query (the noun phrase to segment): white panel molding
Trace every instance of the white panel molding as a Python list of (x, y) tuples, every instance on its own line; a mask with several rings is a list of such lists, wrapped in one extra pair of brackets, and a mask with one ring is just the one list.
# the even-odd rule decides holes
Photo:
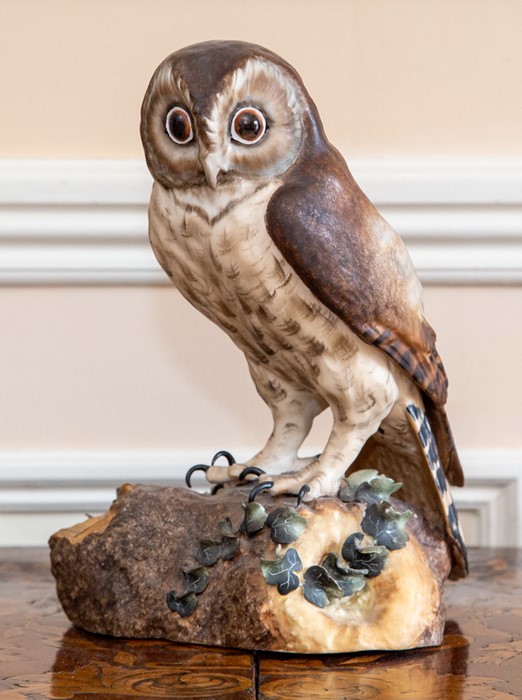
[[(8, 544), (29, 545), (44, 544), (56, 523), (74, 523), (85, 513), (103, 513), (114, 499), (116, 486), (124, 482), (142, 482), (170, 485), (182, 485), (187, 467), (211, 457), (196, 450), (176, 451), (151, 451), (104, 451), (8, 452), (0, 453), (0, 547)], [(462, 450), (461, 455), (468, 483), (463, 489), (456, 489), (454, 495), (459, 511), (468, 513), (473, 519), (479, 544), (486, 546), (522, 546), (522, 450)], [(256, 450), (238, 450), (233, 452), (238, 460), (244, 459)]]
[[(167, 278), (159, 268), (148, 245), (146, 209), (152, 180), (143, 162), (138, 160), (0, 160), (0, 285), (62, 284), (167, 284)], [(522, 160), (466, 159), (411, 160), (397, 159), (349, 159), (351, 169), (363, 189), (406, 242), (422, 281), (432, 284), (522, 284)]]
[(487, 479), (469, 481), (463, 489), (459, 489), (454, 495), (459, 513), (471, 514), (475, 523), (477, 541), (473, 544), (485, 546), (520, 546), (522, 541), (521, 534), (516, 530), (521, 526), (517, 524), (519, 516), (517, 509), (517, 481), (509, 479), (491, 481)]

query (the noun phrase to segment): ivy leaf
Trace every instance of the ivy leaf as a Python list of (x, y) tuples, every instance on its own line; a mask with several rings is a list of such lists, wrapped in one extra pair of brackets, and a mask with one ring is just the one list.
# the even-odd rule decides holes
[(402, 487), (402, 482), (396, 482), (384, 475), (380, 475), (370, 481), (362, 483), (357, 489), (355, 495), (355, 500), (366, 503), (370, 505), (374, 503), (383, 502), (389, 502), (391, 495)]
[(280, 594), (285, 595), (298, 588), (299, 584), (299, 579), (294, 572), (302, 570), (302, 563), (297, 551), (292, 548), (287, 550), (283, 557), (275, 560), (261, 560), (261, 564), (262, 572), (266, 582), (270, 585), (277, 585)]
[(281, 544), (288, 544), (298, 539), (307, 527), (307, 522), (305, 518), (297, 513), (296, 509), (289, 507), (283, 507), (275, 510), (268, 515), (266, 523), (271, 529), (271, 537), (274, 542)]
[(188, 592), (199, 594), (203, 592), (207, 586), (210, 578), (207, 567), (202, 566), (190, 570), (184, 569), (183, 574)]
[(346, 538), (342, 548), (342, 555), (345, 560), (351, 565), (357, 554), (360, 550), (360, 545), (364, 537), (364, 533), (360, 532), (356, 532)]
[(198, 541), (198, 547), (195, 554), (195, 558), (198, 563), (205, 567), (213, 566), (219, 559), (228, 560), (232, 559), (239, 547), (239, 541), (236, 535), (229, 537), (224, 535), (220, 541), (206, 539)]
[(304, 581), (303, 592), (306, 599), (318, 607), (323, 608), (330, 604), (336, 598), (341, 598), (343, 593), (339, 585), (322, 566), (313, 565), (307, 569), (304, 575)]
[(289, 578), (277, 585), (278, 591), (281, 595), (286, 595), (299, 587), (299, 578), (295, 573), (291, 572), (288, 577)]
[(217, 562), (222, 555), (221, 548), (221, 543), (214, 540), (206, 539), (198, 541), (198, 548), (195, 554), (195, 557), (198, 563), (205, 567), (212, 566)]
[(350, 596), (359, 591), (367, 584), (363, 572), (345, 566), (334, 553), (329, 553), (322, 563), (322, 566), (333, 580), (334, 580), (342, 591), (343, 597)]
[(359, 487), (364, 483), (371, 483), (372, 480), (379, 476), (379, 472), (374, 469), (365, 469), (354, 472), (348, 476), (340, 490), (339, 497), (343, 502), (353, 502), (355, 500), (356, 493)]
[(329, 553), (324, 559), (321, 565), (328, 570), (333, 569), (337, 570), (341, 574), (346, 575), (354, 573), (360, 574), (360, 571), (354, 570), (348, 565), (347, 565), (337, 557), (334, 553)]
[(359, 547), (364, 537), (363, 533), (359, 532), (351, 535), (345, 540), (342, 549), (342, 555), (345, 560), (349, 562), (351, 568), (370, 578), (378, 576), (384, 568), (388, 560), (389, 554), (388, 549), (384, 546), (375, 546)]
[(268, 517), (265, 509), (263, 505), (254, 501), (246, 504), (242, 504), (245, 512), (243, 521), (241, 527), (242, 531), (247, 534), (252, 534), (260, 531), (263, 527)]
[(396, 550), (401, 548), (405, 545), (409, 538), (408, 533), (404, 530), (407, 520), (414, 514), (410, 511), (400, 512), (391, 505), (384, 502), (369, 505), (361, 524), (361, 526), (364, 532), (374, 537), (376, 544), (384, 546), (391, 550)]
[(218, 522), (218, 528), (220, 532), (223, 536), (231, 538), (233, 537), (237, 537), (237, 529), (235, 530), (229, 517), (227, 517), (223, 521)]
[(239, 542), (238, 538), (234, 536), (235, 537), (223, 537), (222, 541), (220, 545), (221, 558), (226, 561), (232, 559), (234, 555), (235, 555), (239, 548)]
[(176, 596), (174, 591), (167, 593), (166, 599), (168, 607), (174, 612), (176, 612), (183, 618), (190, 616), (195, 610), (197, 606), (197, 598), (194, 592), (189, 592), (179, 597)]
[(351, 502), (355, 501), (370, 504), (384, 501), (389, 502), (391, 495), (401, 488), (402, 483), (396, 482), (373, 469), (367, 469), (355, 472), (349, 475), (340, 491), (339, 496), (343, 502)]

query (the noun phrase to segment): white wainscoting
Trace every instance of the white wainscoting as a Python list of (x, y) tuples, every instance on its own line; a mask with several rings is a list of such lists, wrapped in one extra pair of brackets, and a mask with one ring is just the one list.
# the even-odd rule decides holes
[[(167, 280), (154, 259), (148, 244), (146, 210), (152, 180), (141, 160), (48, 161), (44, 160), (0, 160), (0, 284), (166, 284)], [(431, 284), (520, 284), (522, 280), (522, 160), (414, 160), (352, 159), (349, 166), (363, 189), (406, 241), (422, 281)]]
[[(49, 536), (56, 530), (83, 520), (86, 514), (97, 514), (105, 511), (114, 498), (116, 486), (124, 482), (143, 482), (182, 486), (187, 468), (211, 457), (197, 452), (156, 451), (102, 452), (87, 452), (0, 453), (0, 546), (32, 546), (45, 545)], [(454, 494), (469, 545), (522, 546), (522, 450), (465, 450), (461, 453), (468, 484), (462, 489), (456, 489)], [(248, 454), (237, 451), (237, 460), (245, 459)], [(194, 477), (195, 485), (205, 483)]]

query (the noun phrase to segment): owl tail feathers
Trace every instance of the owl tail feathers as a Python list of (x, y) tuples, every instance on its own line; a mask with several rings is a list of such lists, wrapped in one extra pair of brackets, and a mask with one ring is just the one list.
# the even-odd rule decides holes
[[(408, 418), (419, 443), (428, 466), (436, 489), (440, 497), (443, 513), (448, 542), (451, 548), (454, 562), (450, 575), (450, 579), (457, 579), (467, 575), (468, 571), (467, 551), (454, 502), (447, 482), (445, 472), (442, 465), (436, 438), (426, 411), (412, 403), (407, 406)], [(455, 449), (453, 448), (459, 469), (460, 467)], [(450, 479), (451, 468), (447, 472)], [(463, 481), (462, 477), (456, 481)]]
[(427, 417), (436, 441), (440, 460), (442, 464), (447, 478), (450, 484), (460, 487), (464, 485), (464, 476), (462, 467), (459, 459), (446, 413), (443, 407), (436, 406), (429, 396), (425, 395), (423, 397)]

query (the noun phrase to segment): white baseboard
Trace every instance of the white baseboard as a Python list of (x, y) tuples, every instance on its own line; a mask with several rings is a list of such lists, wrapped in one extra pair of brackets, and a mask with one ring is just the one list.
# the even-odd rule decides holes
[[(197, 451), (150, 451), (111, 452), (95, 451), (0, 453), (0, 546), (43, 546), (53, 531), (82, 519), (85, 513), (93, 514), (105, 511), (114, 498), (116, 486), (124, 482), (141, 482), (182, 485), (187, 467), (212, 457)], [(463, 489), (456, 489), (454, 495), (470, 544), (488, 546), (522, 546), (522, 450), (462, 450), (461, 455), (468, 483)], [(232, 451), (238, 460), (244, 459), (255, 451)]]
[[(167, 284), (167, 279), (154, 259), (147, 240), (147, 205), (152, 180), (141, 160), (0, 160), (0, 284), (32, 285), (37, 284)], [(450, 159), (429, 160), (351, 159), (348, 164), (364, 190), (407, 243), (422, 282), (433, 284), (520, 284), (522, 280), (522, 160)]]

